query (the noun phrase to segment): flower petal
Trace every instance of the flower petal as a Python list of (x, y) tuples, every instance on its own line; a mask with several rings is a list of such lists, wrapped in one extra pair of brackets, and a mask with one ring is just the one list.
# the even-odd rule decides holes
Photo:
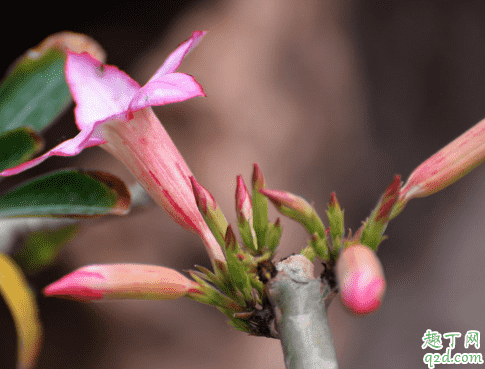
[(81, 54), (69, 53), (66, 63), (66, 78), (75, 101), (77, 105), (75, 109), (76, 124), (80, 130), (92, 127), (96, 123), (100, 121), (105, 121), (115, 116), (126, 114), (129, 106), (130, 102), (140, 88), (139, 84), (128, 75), (114, 66), (103, 64), (86, 53)]
[(163, 65), (160, 67), (147, 84), (151, 82), (159, 79), (165, 75), (175, 72), (182, 62), (185, 56), (199, 43), (202, 38), (206, 33), (206, 31), (194, 31), (191, 37), (186, 41), (179, 45), (179, 47), (173, 52), (170, 55), (165, 61)]
[(189, 75), (181, 73), (171, 73), (149, 82), (138, 91), (131, 101), (129, 108), (130, 113), (144, 108), (148, 106), (161, 105), (183, 101), (198, 96), (206, 96), (201, 86), (196, 82), (195, 78)]
[(44, 154), (36, 158), (11, 168), (7, 169), (0, 173), (0, 175), (5, 177), (14, 175), (34, 167), (38, 165), (51, 156), (73, 156), (78, 154), (85, 148), (102, 144), (106, 142), (102, 139), (92, 136), (91, 132), (95, 129), (81, 131), (77, 136), (63, 142)]
[[(41, 163), (51, 156), (73, 156), (78, 154), (85, 148), (102, 144), (106, 142), (106, 141), (92, 134), (96, 127), (96, 125), (90, 129), (86, 129), (82, 131), (76, 136), (63, 142), (44, 154), (36, 158), (16, 166), (0, 172), (0, 176), (8, 176), (16, 174), (31, 168)], [(98, 122), (98, 125), (103, 122)]]

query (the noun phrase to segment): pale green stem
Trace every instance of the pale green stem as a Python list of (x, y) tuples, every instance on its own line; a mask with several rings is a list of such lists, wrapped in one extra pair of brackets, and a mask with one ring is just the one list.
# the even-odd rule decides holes
[(337, 357), (333, 343), (326, 313), (325, 299), (330, 293), (330, 289), (319, 280), (313, 277), (313, 264), (302, 255), (293, 255), (277, 264), (278, 275), (268, 283), (268, 294), (274, 310), (276, 321), (276, 326), (281, 342), (285, 359), (286, 369), (338, 369)]

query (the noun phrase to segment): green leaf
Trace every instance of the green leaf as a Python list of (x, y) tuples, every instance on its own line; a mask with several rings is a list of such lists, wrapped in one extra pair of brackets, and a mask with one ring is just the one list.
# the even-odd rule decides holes
[(43, 140), (31, 129), (27, 127), (23, 127), (15, 130), (4, 133), (0, 136), (0, 171), (20, 164), (28, 160), (43, 148)]
[(6, 217), (23, 216), (47, 216), (51, 215), (62, 216), (89, 216), (113, 214), (120, 215), (125, 214), (129, 211), (130, 201), (130, 194), (128, 189), (122, 181), (113, 175), (98, 171), (64, 170), (40, 177), (16, 187), (0, 197), (0, 216)]
[(52, 263), (64, 245), (76, 235), (79, 228), (79, 224), (71, 224), (55, 230), (41, 230), (29, 233), (24, 239), (23, 246), (20, 251), (13, 255), (14, 259), (21, 268), (28, 273), (36, 273)]
[(0, 86), (0, 134), (21, 127), (29, 126), (39, 132), (49, 125), (70, 103), (72, 99), (65, 79), (64, 72), (66, 54), (55, 47), (39, 55), (32, 53), (27, 53), (16, 65)]
[(0, 253), (0, 291), (7, 304), (14, 320), (18, 338), (17, 368), (26, 369), (33, 367), (37, 358), (41, 344), (42, 336), (42, 330), (37, 308), (36, 301), (21, 271), (15, 263), (6, 255)]

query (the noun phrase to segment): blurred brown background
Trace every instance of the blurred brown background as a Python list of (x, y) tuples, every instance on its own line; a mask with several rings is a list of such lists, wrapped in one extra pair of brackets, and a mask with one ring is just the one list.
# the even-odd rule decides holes
[[(235, 178), (241, 173), (249, 184), (253, 162), (260, 164), (270, 188), (287, 190), (312, 201), (322, 216), (331, 191), (335, 191), (346, 214), (346, 226), (355, 230), (368, 214), (396, 172), (406, 178), (419, 163), (485, 116), (485, 3), (481, 1), (359, 1), (215, 0), (204, 2), (122, 2), (114, 8), (104, 4), (81, 4), (61, 19), (46, 7), (18, 9), (22, 19), (18, 28), (6, 27), (4, 34), (12, 38), (2, 58), (4, 70), (13, 59), (51, 33), (67, 29), (91, 35), (106, 48), (109, 63), (121, 67), (143, 85), (172, 50), (198, 28), (210, 31), (179, 69), (195, 76), (205, 89), (207, 97), (154, 109), (201, 183), (213, 193), (231, 223), (235, 223), (234, 205)], [(358, 318), (346, 313), (336, 299), (330, 309), (330, 317), (341, 368), (424, 368), (421, 338), (427, 328), (445, 333), (485, 329), (482, 312), (485, 300), (484, 279), (485, 170), (482, 166), (453, 186), (429, 198), (414, 200), (388, 228), (388, 237), (379, 252), (388, 281), (388, 290), (382, 309), (370, 317)], [(284, 368), (279, 341), (249, 336), (230, 328), (217, 310), (191, 301), (128, 301), (86, 305), (55, 299), (38, 298), (46, 337), (38, 368), (162, 368)], [(154, 208), (122, 218), (95, 221), (63, 250), (56, 265), (30, 280), (37, 293), (49, 283), (81, 265), (96, 263), (131, 262), (158, 264), (181, 270), (209, 263), (200, 241), (177, 226), (159, 208)], [(38, 173), (68, 166), (103, 169), (132, 182), (131, 174), (101, 149), (91, 148), (74, 158), (53, 158), (37, 168), (1, 183), (2, 189)], [(2, 301), (0, 362), (11, 362), (15, 343), (13, 324)], [(278, 258), (299, 250), (307, 240), (304, 232), (292, 222), (286, 220)], [(71, 111), (61, 122), (44, 134), (52, 146), (76, 133)], [(455, 352), (473, 352), (459, 338)]]

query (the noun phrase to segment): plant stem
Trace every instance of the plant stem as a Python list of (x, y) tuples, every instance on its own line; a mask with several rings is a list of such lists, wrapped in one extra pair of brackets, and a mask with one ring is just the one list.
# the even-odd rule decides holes
[(276, 321), (276, 326), (281, 342), (285, 359), (286, 369), (338, 369), (337, 358), (328, 322), (324, 300), (330, 293), (330, 288), (319, 280), (313, 277), (313, 265), (308, 259), (301, 255), (294, 255), (282, 261), (277, 266), (278, 274), (268, 284), (268, 294), (274, 310)]

